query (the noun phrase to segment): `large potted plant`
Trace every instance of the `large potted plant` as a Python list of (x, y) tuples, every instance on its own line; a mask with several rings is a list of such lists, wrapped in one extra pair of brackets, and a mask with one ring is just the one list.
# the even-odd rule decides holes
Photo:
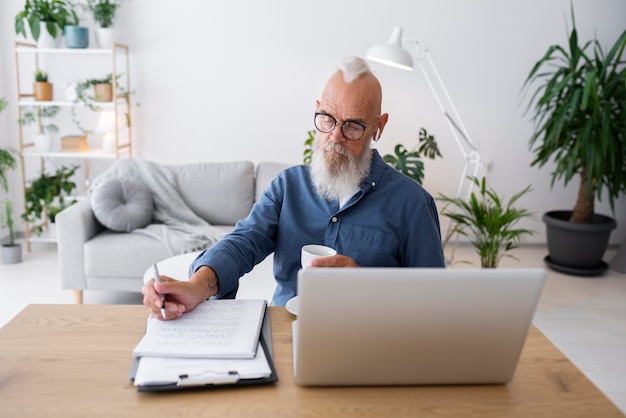
[[(13, 207), (8, 195), (9, 194), (7, 173), (17, 167), (17, 162), (15, 158), (15, 150), (0, 148), (0, 190), (4, 191), (5, 199), (3, 204), (3, 208), (0, 208), (0, 226), (7, 227), (9, 234), (9, 238), (7, 242), (3, 243), (1, 247), (2, 253), (2, 259), (5, 264), (10, 264), (20, 262), (22, 258), (22, 251), (21, 244), (15, 242), (15, 235), (13, 219)], [(0, 101), (0, 111), (1, 113), (8, 103), (3, 97)]]
[(529, 144), (536, 156), (530, 165), (541, 167), (552, 160), (555, 165), (552, 175), (552, 185), (557, 180), (563, 180), (566, 185), (576, 177), (581, 179), (574, 210), (559, 210), (546, 213), (543, 218), (546, 224), (549, 254), (544, 261), (553, 269), (576, 275), (600, 275), (609, 267), (602, 259), (607, 247), (611, 231), (617, 225), (612, 217), (595, 213), (595, 198), (606, 192), (613, 212), (616, 198), (626, 190), (626, 66), (621, 60), (626, 44), (626, 31), (622, 32), (613, 46), (606, 53), (597, 40), (588, 41), (580, 47), (572, 6), (572, 29), (567, 47), (552, 45), (532, 69), (524, 84), (525, 91), (538, 83), (528, 106), (534, 110), (533, 120), (535, 128)]
[(65, 0), (26, 0), (23, 9), (15, 17), (15, 33), (26, 37), (26, 30), (27, 24), (30, 29), (31, 35), (36, 42), (39, 48), (53, 48), (58, 47), (63, 30), (66, 25), (79, 21), (71, 3)]

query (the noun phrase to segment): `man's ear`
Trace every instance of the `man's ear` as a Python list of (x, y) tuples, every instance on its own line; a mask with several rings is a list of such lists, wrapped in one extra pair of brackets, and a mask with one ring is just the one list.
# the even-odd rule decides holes
[(388, 116), (390, 116), (386, 113), (382, 114), (379, 120), (379, 123), (375, 137), (376, 137), (378, 141), (380, 139), (385, 126), (388, 121)]

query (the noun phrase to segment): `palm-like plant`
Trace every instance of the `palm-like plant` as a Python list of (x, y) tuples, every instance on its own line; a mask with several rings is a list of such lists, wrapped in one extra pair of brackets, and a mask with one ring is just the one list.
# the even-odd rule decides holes
[[(621, 58), (626, 46), (626, 29), (619, 37), (608, 53), (604, 53), (599, 42), (594, 40), (579, 46), (572, 7), (571, 15), (573, 28), (569, 37), (569, 50), (558, 45), (552, 45), (532, 69), (524, 84), (525, 90), (536, 82), (541, 82), (530, 101), (529, 110), (534, 101), (534, 114), (535, 130), (529, 143), (536, 156), (531, 164), (541, 167), (552, 159), (556, 165), (552, 175), (552, 186), (557, 179), (563, 179), (566, 186), (575, 176), (580, 176), (581, 181), (577, 199), (570, 221), (580, 223), (592, 223), (596, 192), (600, 199), (605, 187), (613, 211), (615, 199), (626, 190), (626, 66)], [(593, 49), (593, 55), (587, 52)]]
[(453, 231), (469, 238), (480, 257), (482, 268), (496, 268), (504, 256), (516, 258), (507, 253), (518, 246), (525, 235), (533, 235), (533, 230), (521, 228), (514, 228), (518, 221), (526, 217), (530, 217), (531, 213), (527, 209), (513, 207), (514, 203), (532, 189), (530, 185), (515, 195), (506, 203), (492, 188), (487, 189), (485, 176), (480, 180), (475, 177), (468, 177), (480, 190), (479, 198), (473, 191), (468, 202), (460, 198), (451, 198), (440, 194), (437, 200), (447, 203), (440, 213), (453, 221)]

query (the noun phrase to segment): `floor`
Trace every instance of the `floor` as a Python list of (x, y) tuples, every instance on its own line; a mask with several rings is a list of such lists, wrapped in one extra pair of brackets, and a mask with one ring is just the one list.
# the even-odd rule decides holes
[[(626, 274), (611, 270), (601, 277), (587, 278), (566, 275), (548, 270), (548, 279), (534, 319), (535, 325), (570, 359), (626, 414)], [(0, 264), (0, 288), (3, 294), (0, 310), (0, 328), (29, 303), (73, 303), (72, 291), (61, 290), (55, 244), (33, 244), (33, 252), (24, 255), (23, 263), (11, 265)], [(513, 251), (518, 260), (504, 258), (499, 267), (545, 267), (543, 261), (546, 251), (543, 246), (526, 246)], [(92, 304), (109, 303), (141, 303), (141, 294), (86, 291), (84, 297), (84, 303)], [(271, 280), (260, 282), (261, 288), (255, 288), (255, 283), (246, 283), (247, 296), (265, 297), (271, 294)], [(471, 247), (459, 246), (454, 255), (455, 262), (467, 260), (475, 263), (477, 259)], [(609, 262), (616, 249), (610, 247), (604, 260)], [(271, 278), (271, 274), (268, 269), (267, 274)]]

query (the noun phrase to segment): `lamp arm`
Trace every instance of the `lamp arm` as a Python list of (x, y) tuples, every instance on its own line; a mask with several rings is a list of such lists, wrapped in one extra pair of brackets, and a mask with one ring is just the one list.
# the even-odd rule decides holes
[[(472, 140), (454, 104), (434, 62), (431, 57), (427, 49), (420, 48), (419, 41), (403, 40), (403, 42), (411, 43), (415, 45), (417, 61), (431, 91), (440, 110), (443, 114), (447, 124), (464, 158), (463, 166), (456, 193), (456, 196), (462, 198), (465, 202), (469, 202), (473, 187), (473, 183), (467, 181), (468, 174), (477, 178), (482, 169), (482, 161), (478, 149)], [(454, 260), (459, 235), (455, 233), (452, 222), (442, 241), (444, 249), (449, 243), (454, 236), (454, 240), (450, 256), (446, 261), (448, 265), (452, 264)], [(426, 67), (425, 62), (434, 76), (435, 80), (446, 101), (445, 105)], [(446, 105), (451, 110), (447, 111)]]
[[(402, 41), (413, 44), (416, 50), (416, 57), (421, 70), (433, 95), (440, 110), (444, 115), (447, 123), (465, 158), (471, 153), (466, 150), (466, 146), (472, 151), (477, 152), (478, 150), (471, 138), (454, 104), (434, 62), (427, 49), (420, 48), (420, 44), (416, 41), (404, 40)], [(436, 88), (430, 75), (423, 62), (427, 63), (450, 109), (450, 113), (445, 107), (437, 88)]]

